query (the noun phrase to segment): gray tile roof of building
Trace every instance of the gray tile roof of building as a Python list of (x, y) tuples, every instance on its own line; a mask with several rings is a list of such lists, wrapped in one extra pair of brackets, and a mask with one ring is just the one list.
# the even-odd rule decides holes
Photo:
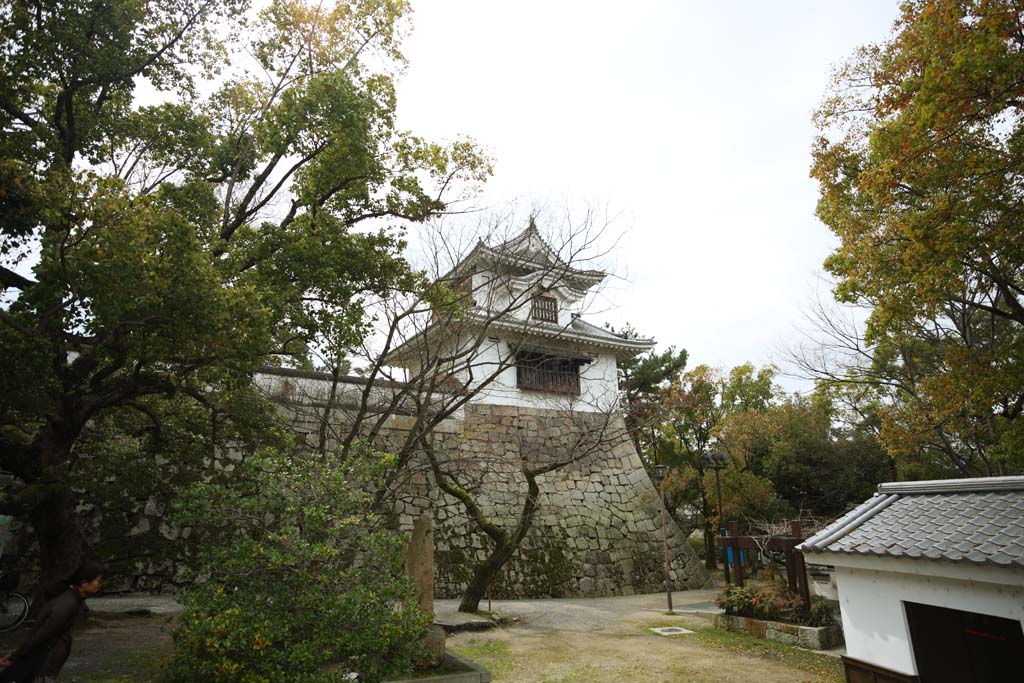
[(801, 551), (931, 559), (942, 561), (1024, 568), (1024, 477), (995, 477), (987, 478), (880, 484), (877, 494), (798, 546)]

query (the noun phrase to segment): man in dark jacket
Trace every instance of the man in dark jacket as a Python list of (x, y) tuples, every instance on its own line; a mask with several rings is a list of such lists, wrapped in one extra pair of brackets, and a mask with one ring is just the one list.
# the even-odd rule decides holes
[(51, 650), (57, 647), (66, 647), (69, 651), (71, 640), (71, 629), (82, 608), (85, 599), (99, 590), (102, 583), (104, 568), (99, 564), (87, 562), (74, 573), (68, 589), (44, 605), (37, 615), (33, 628), (21, 645), (7, 657), (0, 659), (0, 666), (6, 667), (0, 674), (0, 683), (30, 683), (43, 667)]

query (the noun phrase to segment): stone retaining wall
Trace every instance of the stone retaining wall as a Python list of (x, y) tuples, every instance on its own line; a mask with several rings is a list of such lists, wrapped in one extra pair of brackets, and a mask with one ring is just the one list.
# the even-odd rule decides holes
[[(622, 416), (472, 403), (433, 430), (433, 447), (442, 466), (455, 473), (461, 486), (471, 491), (489, 520), (511, 531), (520, 518), (527, 490), (522, 463), (532, 467), (552, 462), (572, 461), (538, 478), (539, 504), (530, 530), (517, 553), (492, 584), (493, 598), (601, 596), (664, 590), (664, 560), (659, 496), (627, 435)], [(420, 511), (430, 510), (434, 521), (436, 588), (437, 597), (459, 597), (467, 585), (474, 565), (487, 556), (490, 540), (470, 521), (461, 503), (438, 489), (425, 457), (417, 455), (398, 488), (394, 510), (401, 529), (410, 530)], [(672, 583), (676, 589), (697, 588), (708, 583), (708, 574), (672, 519), (667, 526)], [(303, 409), (303, 403), (318, 392), (308, 384), (299, 392), (280, 384), (275, 387), (276, 400), (288, 407), (297, 431), (315, 434), (317, 410)], [(390, 418), (383, 442), (401, 443), (414, 419), (410, 415)], [(337, 420), (344, 420), (344, 411), (339, 411)]]
[(830, 649), (843, 643), (843, 635), (841, 626), (837, 624), (826, 627), (818, 627), (802, 626), (733, 615), (717, 614), (713, 616), (713, 625), (720, 629), (747, 634), (809, 649), (820, 650)]
[[(596, 596), (658, 591), (664, 588), (664, 560), (659, 497), (627, 435), (622, 418), (507, 406), (469, 405), (456, 429), (438, 436), (437, 447), (466, 487), (472, 488), (490, 517), (507, 529), (513, 529), (520, 516), (527, 486), (520, 462), (524, 457), (531, 466), (579, 458), (538, 478), (539, 504), (532, 526), (519, 551), (493, 585), (494, 598)], [(424, 466), (404, 488), (397, 507), (402, 527), (408, 529), (419, 510), (430, 509), (434, 514), (437, 549), (437, 594), (455, 598), (467, 585), (472, 564), (486, 556), (488, 540), (467, 518), (461, 504), (438, 489)], [(704, 586), (709, 577), (679, 528), (669, 519), (668, 538), (672, 582), (677, 590)], [(587, 444), (580, 434), (599, 434)]]

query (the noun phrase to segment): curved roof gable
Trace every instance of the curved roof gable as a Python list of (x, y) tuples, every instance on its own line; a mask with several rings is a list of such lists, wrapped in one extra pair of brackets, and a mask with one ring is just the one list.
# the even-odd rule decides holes
[(565, 262), (555, 250), (544, 240), (532, 216), (527, 228), (517, 235), (497, 245), (489, 246), (481, 240), (472, 251), (447, 273), (442, 279), (448, 279), (456, 277), (475, 267), (479, 262), (497, 263), (519, 267), (529, 270), (551, 272), (558, 278), (564, 278), (574, 289), (587, 290), (603, 281), (607, 275), (603, 271), (573, 268), (571, 264)]

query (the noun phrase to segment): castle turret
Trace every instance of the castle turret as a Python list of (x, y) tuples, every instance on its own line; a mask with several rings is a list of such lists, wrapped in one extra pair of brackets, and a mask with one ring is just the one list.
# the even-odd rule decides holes
[(437, 315), (426, 329), (388, 355), (388, 363), (417, 373), (429, 351), (462, 357), (452, 364), (452, 372), (466, 387), (480, 389), (473, 402), (551, 409), (569, 406), (578, 411), (605, 412), (613, 409), (618, 396), (617, 361), (654, 348), (653, 339), (628, 338), (585, 320), (581, 313), (588, 294), (608, 277), (603, 271), (579, 269), (564, 259), (543, 238), (532, 218), (525, 231), (493, 247), (481, 242), (441, 279), (454, 289), (463, 308), (454, 315)]

